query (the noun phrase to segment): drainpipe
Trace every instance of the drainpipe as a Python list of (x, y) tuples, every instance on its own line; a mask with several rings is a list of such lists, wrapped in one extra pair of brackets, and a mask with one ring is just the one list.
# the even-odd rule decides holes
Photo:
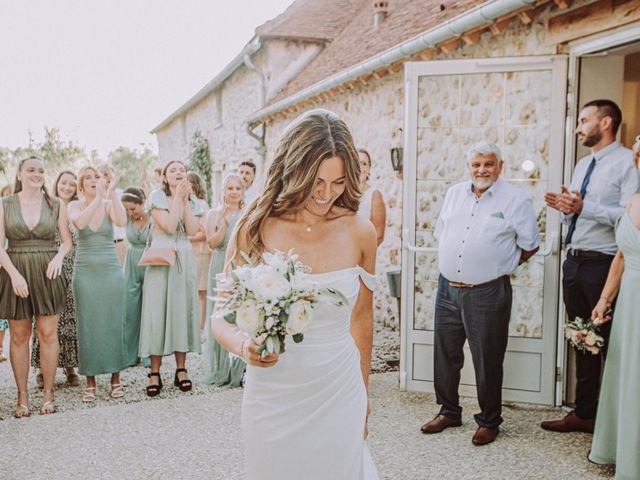
[[(266, 123), (261, 123), (262, 128), (260, 134), (256, 134), (251, 127), (249, 123), (245, 123), (246, 132), (259, 143), (255, 148), (260, 158), (260, 172), (264, 172), (266, 161), (266, 147), (265, 143), (266, 129)], [(264, 108), (266, 96), (266, 78), (263, 71), (256, 65), (252, 62), (249, 54), (245, 54), (244, 59), (244, 63), (247, 68), (255, 72), (258, 76), (260, 84), (259, 93), (259, 109)]]

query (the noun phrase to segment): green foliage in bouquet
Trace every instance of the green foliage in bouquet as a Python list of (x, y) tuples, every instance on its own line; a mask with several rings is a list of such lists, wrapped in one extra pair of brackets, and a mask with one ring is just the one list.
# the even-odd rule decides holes
[(595, 355), (599, 353), (605, 342), (604, 338), (600, 335), (598, 326), (594, 324), (591, 319), (584, 320), (577, 316), (574, 320), (566, 323), (564, 328), (566, 337), (573, 346), (579, 351), (588, 352)]

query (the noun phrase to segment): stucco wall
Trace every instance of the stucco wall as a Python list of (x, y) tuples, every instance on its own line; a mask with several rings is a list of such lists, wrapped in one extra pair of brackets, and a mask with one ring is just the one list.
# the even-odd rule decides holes
[[(390, 160), (390, 148), (403, 146), (404, 103), (403, 72), (385, 76), (378, 80), (372, 79), (369, 84), (337, 95), (315, 106), (332, 110), (342, 117), (350, 127), (357, 146), (367, 149), (371, 153), (373, 164), (371, 185), (382, 192), (387, 206), (387, 226), (384, 243), (378, 249), (377, 273), (381, 273), (375, 295), (375, 314), (377, 322), (398, 325), (396, 301), (389, 296), (385, 272), (399, 269), (401, 261), (402, 197), (402, 179), (392, 171)], [(450, 54), (440, 54), (433, 59), (437, 60), (554, 54), (555, 48), (544, 44), (548, 12), (543, 12), (528, 26), (515, 19), (503, 33), (496, 35), (486, 32), (476, 44), (457, 49)], [(266, 141), (269, 159), (272, 154), (279, 137), (284, 128), (296, 115), (291, 115), (268, 123)]]

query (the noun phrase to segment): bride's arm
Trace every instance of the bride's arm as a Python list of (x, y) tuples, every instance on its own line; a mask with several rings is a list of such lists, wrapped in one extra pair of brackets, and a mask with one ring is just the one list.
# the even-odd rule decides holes
[[(361, 370), (365, 387), (368, 388), (368, 384), (371, 362), (373, 338), (373, 292), (361, 280), (360, 291), (351, 315), (350, 332), (360, 352)], [(362, 257), (360, 265), (363, 269), (372, 274), (375, 272), (375, 265), (377, 245), (376, 231), (370, 222), (360, 222), (361, 217), (357, 217), (356, 223), (357, 227), (354, 238), (357, 243), (362, 246)]]
[[(239, 330), (236, 325), (228, 323), (223, 317), (221, 309), (223, 301), (217, 301), (211, 319), (211, 329), (213, 337), (228, 351), (240, 357), (248, 364), (260, 367), (270, 367), (276, 365), (279, 354), (271, 354), (267, 355), (261, 359), (261, 355), (257, 350), (262, 344), (254, 338), (250, 338), (244, 333)], [(224, 272), (229, 273), (231, 269), (231, 262), (237, 265), (243, 263), (243, 261), (238, 252), (246, 250), (246, 247), (241, 240), (239, 246), (236, 242), (236, 236), (238, 232), (234, 231), (230, 238), (226, 254)], [(225, 292), (215, 292), (216, 296), (225, 297)], [(244, 238), (241, 234), (238, 238)]]

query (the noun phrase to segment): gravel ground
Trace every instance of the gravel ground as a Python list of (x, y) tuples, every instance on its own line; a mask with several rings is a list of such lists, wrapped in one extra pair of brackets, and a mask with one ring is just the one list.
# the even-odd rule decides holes
[[(127, 370), (122, 376), (127, 391), (125, 399), (115, 400), (108, 398), (108, 376), (99, 378), (98, 400), (93, 406), (80, 402), (81, 389), (63, 386), (64, 377), (59, 370), (57, 388), (58, 414), (18, 420), (11, 417), (15, 391), (9, 364), (0, 364), (0, 414), (6, 421), (0, 421), (0, 444), (11, 446), (0, 457), (0, 479), (27, 478), (31, 479), (114, 478), (141, 479), (151, 477), (159, 479), (192, 478), (236, 480), (242, 478), (242, 456), (239, 427), (242, 390), (196, 385), (193, 392), (183, 394), (171, 384), (174, 362), (168, 359), (162, 371), (166, 386), (159, 398), (149, 400), (144, 393), (146, 369), (138, 367)], [(463, 399), (465, 425), (436, 435), (421, 435), (418, 427), (437, 413), (438, 407), (432, 394), (399, 391), (397, 372), (372, 374), (370, 390), (373, 412), (370, 422), (369, 445), (381, 478), (390, 480), (437, 479), (588, 479), (613, 478), (613, 469), (590, 464), (586, 458), (592, 436), (585, 434), (555, 434), (538, 428), (539, 421), (564, 414), (560, 409), (518, 405), (504, 407), (505, 422), (496, 442), (484, 447), (475, 447), (469, 442), (476, 428), (471, 415), (478, 409), (474, 399)], [(396, 331), (376, 334), (376, 362), (385, 370), (386, 360), (398, 354), (392, 340), (397, 338)], [(193, 378), (197, 378), (200, 368), (200, 357), (192, 354), (187, 363)], [(41, 406), (41, 395), (34, 386), (30, 389), (32, 410)], [(16, 456), (10, 452), (26, 452)]]

